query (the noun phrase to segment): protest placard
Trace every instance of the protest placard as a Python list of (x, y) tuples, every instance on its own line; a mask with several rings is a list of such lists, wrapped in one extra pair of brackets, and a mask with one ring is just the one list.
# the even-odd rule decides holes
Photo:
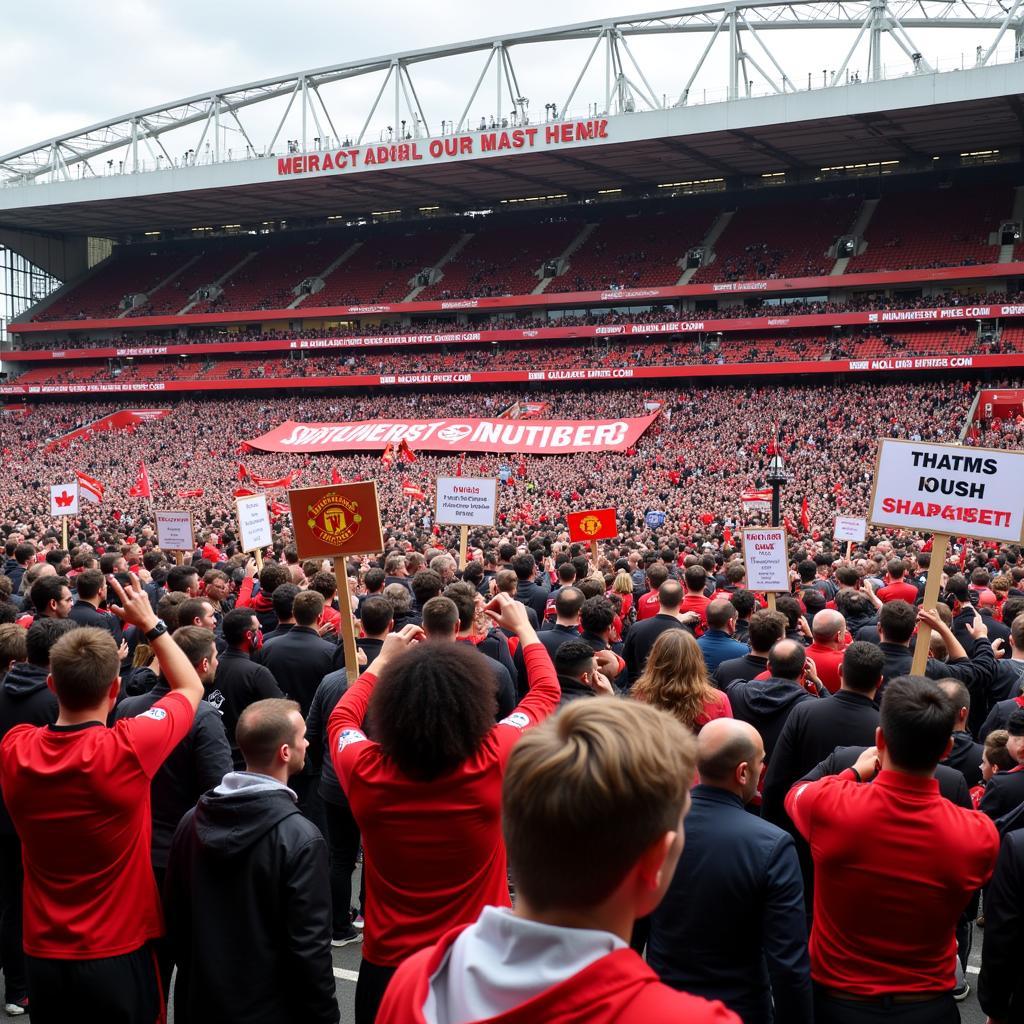
[(156, 523), (158, 545), (166, 551), (175, 551), (184, 552), (195, 550), (195, 545), (191, 515), (188, 511), (180, 510), (155, 510), (154, 514)]

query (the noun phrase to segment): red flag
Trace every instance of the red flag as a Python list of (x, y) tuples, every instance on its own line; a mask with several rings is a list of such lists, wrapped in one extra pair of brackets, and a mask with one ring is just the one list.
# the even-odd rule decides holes
[(967, 537), (960, 537), (959, 540), (960, 546), (959, 567), (962, 572), (966, 568), (967, 550)]
[(140, 462), (135, 483), (129, 488), (129, 496), (135, 497), (150, 498), (152, 497), (150, 482), (144, 462)]
[(233, 493), (233, 497), (238, 498), (240, 497), (251, 496), (258, 492), (256, 492), (246, 488), (237, 488)]
[(521, 479), (526, 477), (527, 473), (527, 464), (525, 458), (521, 455), (517, 468), (517, 474)]
[(465, 453), (461, 453), (456, 467), (455, 474), (456, 477), (461, 477), (463, 473), (463, 467), (465, 459)]
[(730, 546), (733, 546), (733, 536), (730, 527), (725, 527), (723, 531), (723, 543)]
[(616, 510), (612, 508), (575, 512), (570, 512), (566, 518), (571, 542), (607, 539), (614, 539), (617, 535)]
[(810, 523), (808, 502), (805, 495), (802, 502), (800, 517), (801, 526), (805, 532), (809, 532), (810, 528)]
[(204, 491), (201, 487), (197, 489), (185, 490), (177, 492), (177, 497), (181, 499), (194, 498), (200, 498), (204, 496)]
[(795, 535), (797, 531), (795, 529), (787, 514), (783, 519), (783, 525), (787, 533)]
[(426, 496), (418, 483), (405, 478), (402, 483), (402, 493), (411, 500), (424, 501)]
[(407, 463), (411, 464), (416, 462), (417, 458), (411, 449), (406, 439), (404, 438), (400, 441), (399, 448), (399, 453), (401, 458)]
[(301, 476), (301, 470), (294, 470), (284, 477), (273, 479), (261, 477), (253, 473), (249, 472), (249, 478), (255, 486), (269, 489), (278, 488), (288, 488)]
[(240, 463), (238, 465), (238, 473), (237, 477), (239, 481), (244, 481), (248, 475), (248, 471), (244, 464)]
[(330, 481), (331, 483), (336, 485), (342, 483), (343, 479), (337, 468), (338, 467), (332, 467)]
[(269, 507), (270, 511), (273, 516), (279, 516), (290, 512), (290, 505), (275, 501), (271, 501)]
[(833, 488), (833, 493), (837, 495), (841, 494), (842, 488), (841, 482), (837, 482)]
[(386, 468), (390, 469), (394, 461), (395, 457), (394, 445), (393, 442), (388, 442), (382, 454), (381, 459)]

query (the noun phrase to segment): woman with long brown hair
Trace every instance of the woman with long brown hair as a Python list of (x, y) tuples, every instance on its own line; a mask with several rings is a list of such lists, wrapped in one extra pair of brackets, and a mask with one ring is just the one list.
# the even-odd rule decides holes
[(693, 636), (685, 629), (671, 629), (661, 634), (653, 645), (642, 675), (638, 678), (631, 691), (634, 698), (666, 710), (695, 733), (711, 719), (733, 716), (727, 696), (711, 684), (703, 656)]

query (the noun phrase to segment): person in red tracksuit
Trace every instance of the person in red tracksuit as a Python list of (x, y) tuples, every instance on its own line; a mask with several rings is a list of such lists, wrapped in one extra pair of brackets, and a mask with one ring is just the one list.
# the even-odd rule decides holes
[[(525, 731), (546, 718), (557, 707), (561, 692), (551, 659), (530, 623), (524, 605), (500, 593), (484, 609), (497, 626), (514, 631), (522, 642), (530, 689), (512, 713), (495, 725), (496, 693), (486, 657), (467, 644), (425, 642), (421, 627), (410, 625), (387, 637), (375, 662), (342, 697), (327, 722), (332, 762), (363, 836), (366, 903), (363, 955), (356, 991), (356, 1024), (371, 1024), (394, 970), (409, 956), (437, 941), (451, 927), (472, 922), (486, 905), (510, 906), (505, 849), (501, 833), (501, 781), (510, 753)], [(378, 742), (369, 741), (361, 727), (368, 708)]]
[(695, 774), (695, 743), (684, 726), (664, 712), (636, 702), (601, 697), (572, 703), (522, 739), (510, 756), (503, 791), (504, 830), (517, 889), (516, 909), (487, 906), (475, 923), (450, 930), (437, 944), (416, 954), (399, 968), (384, 998), (377, 1024), (538, 1024), (740, 1024), (740, 1018), (722, 1004), (680, 992), (666, 985), (628, 944), (635, 919), (651, 912), (663, 898), (684, 846), (684, 818), (689, 806), (689, 782)]
[(956, 709), (937, 683), (924, 677), (902, 676), (889, 681), (882, 699), (876, 741), (851, 768), (813, 782), (797, 783), (784, 800), (788, 815), (809, 844), (814, 864), (814, 909), (810, 948), (816, 1024), (957, 1024), (961, 1017), (954, 1001), (957, 923), (972, 894), (989, 880), (1000, 848), (996, 826), (982, 813), (957, 806), (942, 797), (933, 771), (951, 748)]

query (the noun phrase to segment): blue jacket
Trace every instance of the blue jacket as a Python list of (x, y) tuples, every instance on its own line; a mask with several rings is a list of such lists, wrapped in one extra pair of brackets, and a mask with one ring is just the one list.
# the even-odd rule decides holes
[(678, 867), (663, 901), (652, 915), (647, 961), (665, 983), (698, 996), (721, 1000), (747, 1024), (810, 1024), (814, 1021), (802, 879), (792, 838), (784, 831), (746, 811), (738, 797), (714, 786), (699, 785), (692, 790), (692, 808), (685, 821), (685, 845)]
[(707, 666), (708, 673), (712, 675), (723, 661), (741, 657), (749, 653), (749, 648), (747, 644), (735, 639), (723, 631), (709, 628), (697, 641)]

